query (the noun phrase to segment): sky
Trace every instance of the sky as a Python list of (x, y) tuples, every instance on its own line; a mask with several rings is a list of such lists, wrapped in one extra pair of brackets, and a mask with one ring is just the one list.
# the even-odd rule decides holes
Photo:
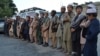
[(60, 7), (63, 6), (67, 6), (69, 4), (73, 4), (71, 3), (75, 2), (79, 4), (82, 4), (86, 2), (92, 1), (95, 2), (100, 1), (100, 0), (13, 0), (17, 7), (19, 11), (22, 10), (29, 8), (36, 7), (42, 8), (47, 10), (48, 11), (54, 10), (59, 11), (60, 11)]

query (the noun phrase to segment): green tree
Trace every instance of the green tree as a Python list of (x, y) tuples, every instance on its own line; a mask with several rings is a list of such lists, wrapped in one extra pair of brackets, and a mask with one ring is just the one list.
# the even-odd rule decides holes
[(17, 11), (18, 13), (18, 11), (15, 4), (14, 4), (13, 0), (0, 0), (0, 18), (7, 16), (9, 17), (16, 14)]

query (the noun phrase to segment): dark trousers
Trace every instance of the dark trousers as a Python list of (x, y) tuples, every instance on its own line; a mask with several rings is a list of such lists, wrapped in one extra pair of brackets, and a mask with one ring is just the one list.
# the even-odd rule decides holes
[(16, 38), (17, 36), (17, 30), (16, 32), (17, 29), (12, 30), (15, 32), (13, 32), (15, 36)]
[(39, 44), (42, 44), (43, 42), (43, 38), (41, 34), (41, 31), (37, 31), (37, 39)]
[(75, 56), (81, 56), (81, 50), (80, 37), (80, 32), (82, 32), (78, 30), (78, 31), (73, 32), (71, 36), (72, 38), (72, 51), (77, 53), (77, 55)]
[(81, 46), (80, 41), (72, 41), (72, 50), (75, 52), (77, 52), (77, 56), (81, 56)]
[(9, 36), (9, 29), (7, 27), (6, 35)]
[(30, 41), (29, 34), (23, 34), (24, 41), (25, 40), (26, 40)]

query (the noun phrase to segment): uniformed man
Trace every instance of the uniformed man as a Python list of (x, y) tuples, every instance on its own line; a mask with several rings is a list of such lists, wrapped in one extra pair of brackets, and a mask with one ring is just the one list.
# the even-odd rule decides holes
[(43, 23), (44, 17), (44, 13), (42, 11), (40, 14), (40, 17), (38, 21), (37, 31), (37, 35), (38, 43), (39, 45), (43, 44), (43, 43), (42, 30), (41, 30)]
[(53, 10), (51, 12), (51, 17), (50, 26), (50, 30), (52, 31), (48, 32), (51, 34), (51, 39), (52, 45), (51, 46), (52, 48), (56, 48), (57, 46), (57, 45), (56, 32), (57, 32), (58, 24), (57, 25), (58, 15), (57, 17), (56, 12), (57, 11)]
[(25, 39), (24, 36), (24, 25), (26, 20), (24, 19), (26, 18), (23, 18), (21, 28), (21, 33), (20, 31), (21, 35), (23, 41)]
[(29, 25), (29, 29), (30, 41), (32, 44), (34, 42), (33, 35), (33, 23), (32, 22), (34, 17), (31, 17), (30, 20)]
[(48, 16), (48, 12), (45, 12), (44, 15), (44, 19), (45, 19), (42, 27), (43, 35), (43, 39), (44, 45), (42, 46), (47, 47), (48, 46), (48, 42), (49, 32), (49, 22), (50, 18)]
[(27, 15), (26, 20), (22, 25), (23, 29), (22, 28), (23, 36), (24, 40), (26, 40), (30, 41), (29, 34), (29, 26), (30, 16), (28, 16)]
[(20, 27), (19, 34), (19, 38), (22, 39), (23, 38), (22, 35), (22, 25), (24, 21), (24, 18), (21, 18), (20, 21), (19, 29)]
[(4, 31), (5, 35), (8, 35), (7, 31), (8, 21), (7, 23), (7, 18), (5, 18), (4, 27)]
[(14, 35), (17, 39), (17, 25), (20, 18), (20, 16), (16, 16), (16, 20), (14, 20), (13, 31), (14, 31)]
[(38, 42), (37, 39), (37, 35), (38, 33), (37, 32), (38, 20), (39, 19), (37, 15), (35, 15), (32, 23), (34, 25), (32, 26), (33, 36), (34, 41), (37, 45)]
[(20, 22), (21, 18), (19, 17), (17, 24), (17, 38), (20, 38)]

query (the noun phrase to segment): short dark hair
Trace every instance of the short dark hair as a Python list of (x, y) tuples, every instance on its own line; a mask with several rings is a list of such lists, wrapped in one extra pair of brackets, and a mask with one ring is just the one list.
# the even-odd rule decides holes
[(52, 10), (51, 12), (55, 14), (56, 14), (56, 10)]
[(72, 5), (68, 5), (67, 7), (70, 6), (73, 10), (74, 7)]
[(78, 5), (77, 7), (76, 5), (76, 9), (80, 8), (83, 9), (82, 5)]

